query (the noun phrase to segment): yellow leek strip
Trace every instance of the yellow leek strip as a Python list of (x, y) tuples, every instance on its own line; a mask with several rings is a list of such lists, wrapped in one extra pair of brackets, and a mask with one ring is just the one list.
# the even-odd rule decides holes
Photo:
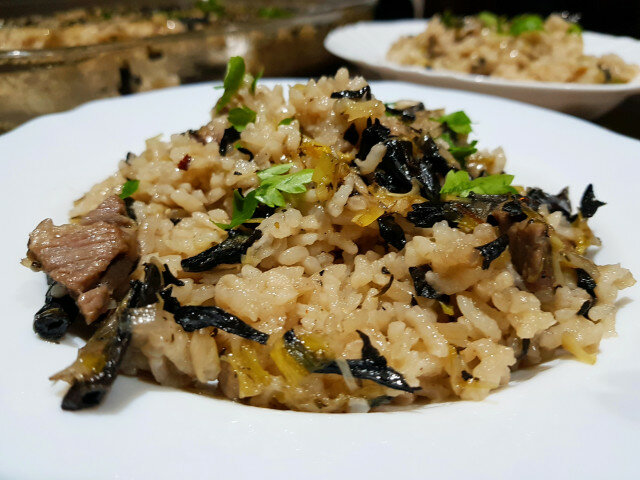
[(567, 332), (562, 335), (562, 344), (563, 348), (575, 356), (578, 361), (592, 365), (596, 363), (597, 358), (596, 354), (590, 354), (579, 344), (575, 335)]
[(237, 353), (223, 356), (222, 358), (228, 362), (232, 367), (237, 376), (239, 389), (239, 398), (251, 397), (257, 395), (263, 391), (266, 386), (270, 384), (271, 380), (269, 373), (264, 370), (260, 364), (255, 351), (252, 347), (246, 345), (242, 345)]
[(385, 210), (376, 205), (367, 208), (364, 212), (358, 214), (353, 217), (352, 221), (361, 227), (365, 227), (371, 224), (384, 214)]
[(270, 353), (272, 359), (289, 384), (292, 385), (298, 385), (301, 380), (308, 374), (307, 370), (294, 359), (286, 350), (283, 339), (281, 338), (276, 343)]

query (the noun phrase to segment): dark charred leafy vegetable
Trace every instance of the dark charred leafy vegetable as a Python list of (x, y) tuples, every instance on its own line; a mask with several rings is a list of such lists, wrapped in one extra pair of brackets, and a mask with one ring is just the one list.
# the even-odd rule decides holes
[(412, 188), (412, 176), (407, 165), (411, 162), (412, 150), (412, 143), (408, 141), (393, 139), (385, 142), (386, 150), (384, 157), (377, 167), (374, 174), (375, 179), (378, 184), (393, 193), (408, 193)]
[(371, 90), (369, 84), (358, 90), (348, 90), (333, 92), (330, 97), (334, 99), (347, 98), (347, 99), (360, 100), (360, 99), (371, 100)]
[(502, 210), (508, 214), (510, 220), (514, 222), (519, 222), (526, 219), (527, 215), (523, 211), (522, 206), (519, 201), (514, 200), (506, 203), (502, 206)]
[(421, 101), (412, 105), (404, 107), (404, 105), (402, 108), (396, 104), (385, 104), (385, 110), (392, 115), (400, 116), (402, 120), (411, 122), (415, 121), (417, 113), (425, 110), (424, 104)]
[(526, 356), (530, 347), (531, 340), (529, 338), (525, 338), (521, 340), (521, 351), (519, 356), (518, 359), (520, 359)]
[(62, 410), (78, 410), (98, 405), (110, 389), (118, 373), (118, 369), (130, 342), (131, 332), (130, 309), (126, 308), (129, 297), (128, 295), (108, 318), (104, 320), (101, 326), (88, 341), (86, 345), (79, 350), (77, 360), (66, 369), (51, 377), (52, 380), (62, 380), (68, 382), (71, 386), (63, 399)]
[(249, 156), (249, 160), (253, 160), (254, 156), (254, 154), (248, 149), (247, 148), (236, 145), (236, 149), (240, 152), (248, 156)]
[(240, 132), (233, 127), (230, 127), (224, 130), (223, 136), (220, 142), (219, 151), (220, 155), (226, 155), (228, 147), (238, 140), (240, 139)]
[(379, 291), (378, 296), (381, 296), (385, 294), (390, 288), (393, 283), (394, 279), (394, 276), (392, 275), (391, 274), (389, 280), (387, 284), (383, 286), (383, 288)]
[(475, 248), (480, 252), (483, 257), (482, 269), (485, 270), (489, 268), (492, 261), (498, 258), (505, 250), (509, 244), (509, 239), (507, 234), (503, 234), (496, 239), (484, 245)]
[(418, 146), (424, 155), (423, 159), (431, 164), (438, 175), (444, 178), (448, 172), (453, 169), (442, 156), (436, 143), (430, 136), (426, 135), (425, 136), (416, 138), (415, 141)]
[(584, 270), (580, 268), (576, 268), (577, 282), (577, 286), (588, 292), (591, 297), (596, 298), (595, 289), (597, 285), (595, 280)]
[(589, 319), (588, 315), (591, 308), (594, 304), (595, 303), (593, 298), (590, 299), (585, 301), (581, 306), (577, 314), (586, 318)]
[(566, 219), (570, 219), (572, 207), (568, 195), (569, 191), (566, 187), (556, 195), (549, 194), (538, 188), (532, 188), (527, 193), (527, 197), (533, 202), (533, 206), (537, 209), (542, 205), (546, 205), (550, 213), (560, 211)]
[(403, 229), (396, 222), (392, 215), (387, 214), (378, 218), (377, 222), (382, 239), (387, 243), (399, 250), (402, 250), (406, 244), (406, 238)]
[(431, 270), (430, 265), (421, 265), (423, 266), (410, 267), (409, 270), (414, 286), (417, 295), (425, 298), (438, 300), (444, 303), (448, 304), (450, 300), (448, 295), (439, 293), (427, 282), (425, 277), (427, 272)]
[(166, 285), (184, 286), (184, 282), (176, 278), (171, 272), (167, 264), (163, 264), (164, 270), (163, 268), (162, 275), (163, 285), (168, 286)]
[(461, 376), (464, 381), (474, 380), (474, 376), (465, 370), (462, 370), (461, 372)]
[(139, 184), (139, 180), (135, 180), (129, 179), (123, 185), (119, 197), (124, 200), (134, 194), (138, 190)]
[[(381, 385), (394, 389), (412, 393), (420, 389), (420, 387), (412, 387), (408, 385), (402, 374), (397, 371), (388, 365), (386, 360), (372, 344), (368, 336), (359, 330), (357, 331), (363, 342), (361, 359), (347, 360), (347, 363), (354, 378), (371, 380)], [(341, 374), (341, 370), (334, 360), (323, 367), (315, 371), (315, 373), (336, 374)]]
[(163, 309), (168, 312), (175, 314), (181, 306), (179, 302), (176, 298), (172, 296), (172, 291), (173, 287), (169, 287), (162, 290), (159, 294), (162, 299), (163, 299), (164, 303)]
[(184, 270), (188, 272), (201, 272), (210, 270), (221, 264), (233, 264), (240, 263), (242, 255), (246, 254), (247, 249), (257, 240), (261, 237), (262, 232), (256, 229), (251, 233), (239, 230), (230, 230), (227, 239), (220, 243), (194, 256), (181, 261), (181, 265)]
[(344, 134), (343, 138), (350, 143), (355, 146), (358, 142), (359, 138), (359, 135), (357, 130), (355, 126), (356, 125), (352, 123), (347, 129)]
[(124, 199), (126, 213), (128, 217), (132, 219), (133, 221), (137, 221), (137, 219), (133, 206), (134, 201), (132, 197), (128, 197)]
[(416, 226), (422, 228), (429, 228), (433, 227), (435, 223), (445, 220), (452, 222), (458, 217), (457, 213), (450, 203), (438, 202), (428, 202), (412, 205), (412, 210), (407, 215), (407, 219)]
[(128, 308), (134, 308), (143, 307), (154, 304), (158, 301), (157, 295), (162, 287), (162, 276), (158, 267), (151, 263), (144, 263), (144, 281), (135, 280), (131, 282), (130, 298)]
[(390, 132), (388, 128), (382, 125), (377, 118), (373, 124), (369, 118), (367, 121), (367, 127), (362, 131), (360, 149), (356, 157), (362, 160), (364, 160), (369, 153), (372, 147), (378, 143), (383, 142), (388, 139)]
[(185, 331), (190, 332), (207, 327), (215, 327), (221, 330), (264, 345), (268, 341), (269, 335), (255, 329), (237, 317), (216, 306), (181, 306), (174, 312), (174, 319)]
[(65, 288), (56, 282), (53, 282), (49, 287), (45, 296), (45, 304), (34, 316), (33, 328), (40, 338), (47, 340), (57, 340), (63, 337), (66, 333), (69, 327), (78, 315), (78, 309), (74, 301), (68, 294)]
[(607, 204), (596, 199), (593, 190), (593, 185), (589, 184), (585, 190), (582, 197), (581, 201), (580, 210), (583, 218), (591, 218), (595, 214), (599, 207)]

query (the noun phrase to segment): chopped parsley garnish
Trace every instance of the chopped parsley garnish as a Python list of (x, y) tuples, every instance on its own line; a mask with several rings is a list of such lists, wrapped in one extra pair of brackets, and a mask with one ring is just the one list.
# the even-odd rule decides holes
[(510, 31), (511, 35), (517, 36), (523, 33), (527, 32), (543, 30), (544, 28), (544, 22), (543, 18), (539, 15), (533, 14), (525, 14), (514, 17), (511, 21)]
[(242, 132), (245, 128), (247, 124), (255, 122), (256, 118), (256, 112), (246, 106), (243, 106), (239, 108), (234, 108), (230, 110), (228, 115), (228, 119), (230, 123), (238, 132)]
[(499, 17), (495, 14), (487, 11), (482, 11), (477, 15), (477, 19), (481, 22), (487, 27), (494, 29), (497, 29), (499, 21)]
[(466, 115), (464, 111), (458, 111), (447, 115), (442, 116), (436, 119), (438, 121), (442, 123), (446, 123), (449, 128), (454, 132), (458, 134), (468, 134), (472, 132), (471, 122), (470, 118)]
[(138, 190), (140, 181), (138, 180), (127, 180), (123, 185), (119, 197), (124, 200), (134, 194)]
[(463, 23), (462, 18), (458, 16), (453, 14), (450, 10), (446, 10), (440, 15), (440, 20), (443, 25), (448, 28), (458, 28), (462, 27)]
[(570, 23), (569, 27), (568, 28), (567, 33), (572, 34), (581, 34), (583, 30), (582, 26), (577, 23)]
[(452, 170), (447, 173), (445, 178), (445, 182), (440, 192), (442, 194), (449, 194), (456, 195), (460, 197), (467, 197), (471, 192), (479, 194), (492, 195), (496, 195), (512, 193), (516, 194), (517, 192), (514, 188), (510, 186), (513, 180), (513, 175), (501, 174), (481, 177), (471, 180), (466, 171), (459, 171), (455, 172)]
[(263, 7), (258, 10), (258, 17), (266, 19), (278, 19), (289, 18), (294, 15), (290, 10), (277, 7)]
[(289, 117), (282, 120), (278, 123), (278, 126), (283, 125), (290, 125), (294, 119), (294, 117)]
[(282, 193), (296, 194), (306, 192), (306, 185), (312, 181), (313, 169), (302, 170), (291, 174), (287, 174), (294, 164), (280, 164), (256, 173), (260, 181), (260, 186), (243, 197), (238, 191), (234, 192), (232, 221), (228, 224), (216, 223), (217, 226), (223, 229), (231, 229), (251, 219), (259, 202), (271, 207), (284, 207), (287, 203)]
[(213, 13), (219, 16), (225, 15), (225, 7), (221, 4), (219, 0), (200, 0), (196, 3), (196, 7), (204, 13)]
[(230, 101), (237, 92), (241, 86), (243, 81), (246, 69), (244, 59), (239, 56), (231, 57), (227, 65), (225, 77), (223, 83), (224, 93), (217, 102), (215, 106), (216, 113), (219, 113)]
[(255, 94), (256, 87), (258, 82), (262, 77), (264, 73), (264, 69), (262, 69), (255, 75), (251, 83), (250, 90), (251, 94)]
[(456, 146), (448, 133), (445, 133), (439, 137), (446, 141), (449, 145), (449, 151), (460, 163), (468, 156), (472, 154), (477, 152), (476, 143), (477, 145), (477, 140), (472, 141), (468, 146)]

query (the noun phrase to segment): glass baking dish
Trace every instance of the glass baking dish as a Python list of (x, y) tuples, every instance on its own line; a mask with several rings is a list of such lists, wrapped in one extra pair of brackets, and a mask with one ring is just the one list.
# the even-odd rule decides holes
[[(264, 76), (313, 75), (331, 63), (332, 58), (322, 45), (327, 33), (336, 26), (372, 17), (375, 0), (329, 0), (281, 1), (234, 1), (227, 4), (243, 13), (235, 19), (215, 22), (199, 30), (160, 35), (115, 42), (56, 48), (0, 50), (0, 132), (8, 130), (38, 115), (66, 110), (89, 100), (221, 78), (229, 56), (239, 55), (244, 57), (249, 71), (256, 72), (264, 70)], [(52, 8), (52, 2), (16, 2), (0, 0), (0, 23), (11, 14), (40, 13)], [(260, 18), (245, 14), (263, 8), (288, 12), (286, 18)], [(25, 12), (25, 6), (32, 8)]]

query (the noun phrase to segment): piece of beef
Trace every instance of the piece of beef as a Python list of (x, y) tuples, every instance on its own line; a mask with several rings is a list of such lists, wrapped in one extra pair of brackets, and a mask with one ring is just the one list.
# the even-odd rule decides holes
[(54, 280), (67, 288), (87, 322), (91, 323), (104, 312), (113, 296), (120, 297), (128, 282), (129, 274), (135, 265), (137, 252), (133, 223), (125, 214), (125, 206), (121, 199), (115, 196), (108, 198), (99, 206), (80, 220), (80, 224), (68, 224), (57, 226), (49, 219), (42, 221), (30, 235), (28, 246), (28, 257)]
[(125, 202), (116, 195), (112, 195), (106, 199), (96, 208), (80, 219), (80, 224), (85, 225), (89, 225), (101, 221), (124, 227), (131, 227), (134, 223), (127, 215)]

